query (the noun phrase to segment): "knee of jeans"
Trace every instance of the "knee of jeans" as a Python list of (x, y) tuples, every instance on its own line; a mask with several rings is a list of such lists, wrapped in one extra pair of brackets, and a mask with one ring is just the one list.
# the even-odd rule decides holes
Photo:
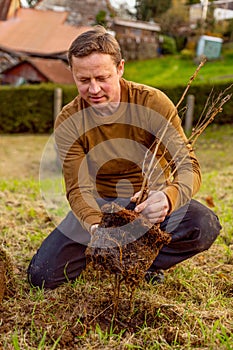
[(48, 273), (45, 269), (31, 262), (28, 268), (27, 275), (29, 284), (33, 287), (37, 287), (41, 289), (44, 288), (52, 289), (56, 287), (50, 277)]
[(205, 216), (200, 218), (199, 221), (199, 225), (198, 229), (199, 233), (197, 237), (195, 239), (195, 247), (198, 251), (199, 252), (209, 249), (219, 235), (221, 228), (221, 226), (219, 222), (217, 217), (214, 215), (213, 217), (205, 218)]

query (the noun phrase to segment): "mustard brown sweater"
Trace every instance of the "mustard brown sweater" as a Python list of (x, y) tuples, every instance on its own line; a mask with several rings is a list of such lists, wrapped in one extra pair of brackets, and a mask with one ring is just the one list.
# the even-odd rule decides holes
[(157, 89), (145, 85), (127, 81), (121, 78), (121, 104), (111, 115), (101, 116), (79, 96), (64, 107), (58, 116), (55, 123), (55, 139), (63, 166), (63, 171), (66, 187), (67, 198), (72, 210), (83, 226), (88, 230), (91, 225), (100, 222), (102, 214), (96, 202), (96, 197), (113, 198), (120, 197), (129, 198), (136, 192), (140, 190), (143, 178), (142, 170), (146, 171), (155, 150), (156, 154), (155, 164), (149, 180), (150, 188), (164, 191), (170, 201), (170, 213), (187, 203), (199, 189), (201, 181), (201, 174), (199, 164), (191, 146), (187, 143), (187, 139), (181, 126), (181, 122), (174, 105), (164, 93)]

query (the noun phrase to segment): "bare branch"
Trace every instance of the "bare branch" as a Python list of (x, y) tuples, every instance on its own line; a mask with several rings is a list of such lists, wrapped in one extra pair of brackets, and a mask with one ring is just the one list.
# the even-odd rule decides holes
[[(207, 109), (210, 99), (211, 99), (212, 91), (208, 98), (204, 108), (204, 112), (206, 109), (208, 110), (203, 118), (203, 112), (201, 114), (203, 121), (199, 117), (199, 124), (192, 132), (191, 136), (187, 140), (187, 144), (191, 144), (193, 146), (196, 142), (198, 138), (204, 131), (209, 124), (214, 120), (217, 115), (223, 111), (224, 104), (228, 102), (231, 98), (233, 94), (228, 94), (224, 96), (225, 93), (233, 87), (233, 83), (223, 91), (219, 93), (215, 100), (213, 99), (211, 104), (208, 109)], [(173, 156), (172, 160), (167, 164), (165, 169), (158, 174), (156, 178), (151, 185), (152, 187), (167, 168), (168, 169), (175, 160), (181, 149), (177, 149), (176, 153)], [(171, 180), (174, 175), (177, 171), (178, 167), (182, 164), (187, 157), (185, 154), (177, 163), (175, 168), (170, 174), (168, 180)], [(164, 187), (161, 185), (157, 190), (160, 190)]]
[(195, 71), (194, 73), (189, 80), (189, 81), (186, 88), (176, 106), (177, 110), (178, 109), (180, 105), (184, 99), (184, 98), (186, 95), (193, 81), (194, 81), (200, 70), (204, 65), (206, 62), (206, 58), (203, 58), (199, 65)]
[[(137, 199), (137, 204), (141, 203), (148, 192), (148, 180), (151, 176), (151, 174), (156, 167), (158, 163), (158, 161), (154, 164), (158, 150), (161, 144), (166, 133), (170, 123), (175, 114), (172, 113), (170, 117), (168, 119), (165, 127), (159, 140), (156, 144), (156, 146), (151, 160), (146, 171), (144, 171), (145, 169), (145, 160), (144, 158), (143, 167), (143, 181), (140, 192), (139, 196)], [(175, 107), (176, 107), (175, 111), (174, 113), (177, 113), (178, 108), (182, 102), (190, 87), (192, 83), (195, 79), (200, 70), (204, 65), (206, 61), (206, 58), (203, 58), (196, 70), (189, 80), (188, 84), (185, 90), (180, 99)], [(147, 158), (148, 154), (148, 150), (145, 157)]]

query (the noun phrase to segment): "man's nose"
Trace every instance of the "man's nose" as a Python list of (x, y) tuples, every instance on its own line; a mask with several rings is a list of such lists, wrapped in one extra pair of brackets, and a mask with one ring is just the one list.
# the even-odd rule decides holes
[(97, 80), (91, 80), (89, 87), (89, 92), (93, 94), (97, 94), (101, 89), (99, 85), (96, 81)]

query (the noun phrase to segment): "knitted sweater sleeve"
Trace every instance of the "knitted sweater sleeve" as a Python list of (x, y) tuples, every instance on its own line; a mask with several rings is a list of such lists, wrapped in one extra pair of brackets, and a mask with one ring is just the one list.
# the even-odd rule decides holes
[(90, 231), (91, 224), (100, 223), (102, 215), (100, 210), (93, 195), (93, 185), (90, 180), (85, 151), (81, 138), (79, 127), (79, 120), (77, 111), (77, 107), (74, 108), (69, 106), (64, 108), (58, 116), (55, 123), (55, 139), (62, 165), (66, 188), (66, 195), (71, 208), (74, 214), (86, 230)]

